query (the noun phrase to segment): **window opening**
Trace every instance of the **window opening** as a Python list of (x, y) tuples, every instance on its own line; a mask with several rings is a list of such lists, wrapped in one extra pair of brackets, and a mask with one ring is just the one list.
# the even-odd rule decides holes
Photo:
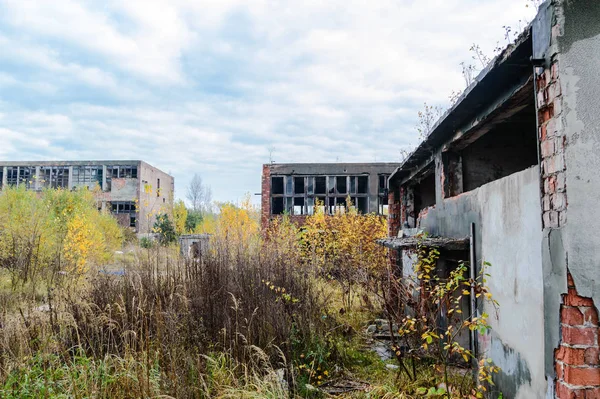
[(315, 179), (315, 194), (325, 194), (327, 193), (326, 184), (326, 177), (324, 176), (316, 176)]
[(294, 194), (304, 194), (305, 192), (305, 178), (303, 177), (294, 177)]
[(304, 205), (305, 205), (305, 201), (304, 197), (294, 197), (294, 203), (293, 214), (296, 215), (303, 215), (305, 214), (305, 210)]
[(275, 195), (283, 195), (284, 193), (284, 179), (285, 178), (277, 176), (279, 177), (272, 177), (271, 180), (271, 193)]
[(358, 176), (358, 184), (357, 193), (360, 194), (368, 194), (368, 176)]
[(339, 194), (346, 194), (347, 192), (347, 177), (345, 176), (337, 176), (336, 179), (336, 192)]
[(271, 201), (272, 208), (271, 210), (271, 214), (275, 215), (279, 215), (284, 213), (284, 197), (273, 197)]
[(329, 176), (328, 181), (328, 193), (331, 194), (335, 194), (335, 180), (336, 180), (335, 176)]

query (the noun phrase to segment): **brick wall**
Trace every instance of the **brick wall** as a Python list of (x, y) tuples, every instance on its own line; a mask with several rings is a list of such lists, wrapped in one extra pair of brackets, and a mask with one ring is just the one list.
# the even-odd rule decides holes
[(397, 236), (398, 233), (401, 228), (401, 201), (400, 199), (401, 195), (396, 196), (393, 190), (390, 190), (388, 197), (388, 236), (393, 237)]
[[(269, 226), (271, 218), (270, 210), (271, 202), (270, 204), (271, 192), (271, 178), (270, 171), (271, 173), (270, 165), (266, 164), (263, 166), (261, 186), (261, 227), (263, 232), (267, 230)], [(294, 223), (298, 226), (301, 226), (305, 223), (307, 216), (303, 215), (290, 215), (289, 217), (290, 221)]]
[[(562, 127), (562, 94), (558, 71), (558, 61), (556, 53), (551, 59), (551, 64), (549, 68), (545, 68), (544, 72), (536, 77), (538, 118), (539, 122), (540, 156), (543, 185), (542, 209), (543, 213), (543, 224), (545, 228), (555, 228), (564, 226), (566, 222), (567, 197), (565, 179), (565, 151), (566, 139)], [(559, 35), (559, 31), (556, 25), (553, 29), (553, 36)]]
[(556, 384), (556, 397), (560, 399), (600, 399), (600, 356), (599, 342), (600, 338), (598, 324), (598, 313), (591, 298), (579, 296), (572, 278), (568, 273), (568, 293), (563, 295), (560, 313), (561, 325), (561, 344), (555, 351), (555, 364), (557, 377)]

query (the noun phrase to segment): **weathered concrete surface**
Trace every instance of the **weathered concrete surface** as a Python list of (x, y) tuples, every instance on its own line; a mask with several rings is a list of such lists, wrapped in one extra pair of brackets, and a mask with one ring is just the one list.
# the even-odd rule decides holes
[(139, 196), (139, 182), (137, 178), (112, 178), (112, 182), (111, 186), (110, 197), (111, 201), (135, 201)]
[(493, 333), (479, 339), (481, 347), (504, 371), (496, 378), (497, 385), (507, 398), (541, 398), (545, 396), (547, 385), (545, 378), (543, 357), (544, 347), (544, 295), (542, 261), (542, 243), (541, 206), (539, 198), (539, 167), (535, 166), (487, 184), (475, 190), (445, 200), (431, 209), (422, 219), (419, 227), (434, 235), (459, 238), (468, 235), (471, 222), (476, 224), (476, 250), (478, 267), (484, 259), (491, 263), (489, 284), (493, 295), (501, 305), (497, 310), (486, 306), (483, 310), (489, 314)]
[(138, 230), (141, 234), (151, 232), (158, 213), (166, 213), (172, 204), (174, 192), (174, 180), (172, 176), (142, 161), (139, 173), (138, 187), (139, 197)]
[(597, 307), (600, 302), (600, 227), (597, 221), (600, 210), (600, 122), (600, 81), (599, 77), (600, 61), (600, 2), (592, 1), (574, 0), (563, 3), (564, 9), (564, 33), (558, 39), (560, 53), (559, 58), (559, 73), (563, 98), (563, 126), (567, 141), (565, 153), (566, 167), (566, 180), (568, 203), (565, 242), (565, 249), (568, 255), (568, 266), (580, 295), (593, 298)]
[(503, 370), (496, 380), (506, 398), (542, 398), (546, 390), (545, 372), (542, 354), (544, 350), (543, 281), (541, 246), (542, 241), (541, 206), (539, 199), (539, 167), (534, 167), (483, 186), (476, 194), (481, 207), (482, 258), (491, 263), (489, 285), (493, 295), (500, 305), (497, 311), (491, 306), (484, 306), (489, 316), (493, 333), (488, 347), (490, 356)]

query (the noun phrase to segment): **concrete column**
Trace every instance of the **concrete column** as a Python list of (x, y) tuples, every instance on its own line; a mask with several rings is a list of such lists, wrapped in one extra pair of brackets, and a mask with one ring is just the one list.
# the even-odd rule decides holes
[(379, 177), (376, 172), (371, 172), (369, 175), (368, 190), (369, 206), (368, 213), (378, 212), (378, 193)]
[(107, 171), (107, 167), (106, 165), (102, 165), (102, 186), (101, 188), (103, 192), (106, 191), (107, 191), (107, 184), (106, 179)]
[(71, 190), (73, 186), (73, 166), (70, 166), (68, 169), (69, 173), (68, 178), (68, 189)]

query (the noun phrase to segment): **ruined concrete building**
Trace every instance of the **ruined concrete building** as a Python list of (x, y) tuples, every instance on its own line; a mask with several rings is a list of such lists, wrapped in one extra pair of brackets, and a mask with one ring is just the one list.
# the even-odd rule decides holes
[(27, 162), (0, 162), (0, 188), (6, 186), (24, 186), (28, 189), (39, 190), (46, 188), (59, 188), (72, 190), (86, 188), (94, 191), (98, 204), (98, 209), (110, 211), (117, 219), (122, 226), (129, 227), (137, 233), (149, 233), (154, 223), (156, 214), (167, 207), (173, 199), (174, 187), (173, 177), (142, 161), (49, 161)]
[(374, 213), (386, 215), (388, 210), (388, 190), (387, 183), (389, 175), (400, 165), (392, 163), (302, 163), (277, 164), (263, 164), (262, 182), (261, 223), (263, 228), (267, 227), (271, 218), (284, 214), (290, 215), (291, 220), (301, 224), (307, 216), (313, 214), (316, 203), (320, 203), (325, 213), (330, 214), (345, 208), (348, 196), (361, 214)]
[[(523, 35), (496, 58), (436, 124), (423, 142), (389, 178), (389, 238), (381, 243), (399, 250), (397, 262), (407, 274), (414, 260), (408, 239), (397, 236), (401, 229), (416, 228), (438, 237), (466, 243), (462, 248), (442, 249), (441, 267), (452, 267), (455, 258), (469, 260), (471, 248), (478, 270), (484, 260), (491, 263), (489, 284), (500, 308), (496, 309), (477, 303), (478, 312), (490, 313), (491, 332), (476, 339), (473, 347), (503, 369), (494, 379), (506, 398), (600, 398), (600, 372), (598, 314), (600, 299), (600, 217), (600, 135), (600, 1), (548, 1), (541, 6), (535, 19)], [(474, 245), (462, 239), (472, 237)]]

